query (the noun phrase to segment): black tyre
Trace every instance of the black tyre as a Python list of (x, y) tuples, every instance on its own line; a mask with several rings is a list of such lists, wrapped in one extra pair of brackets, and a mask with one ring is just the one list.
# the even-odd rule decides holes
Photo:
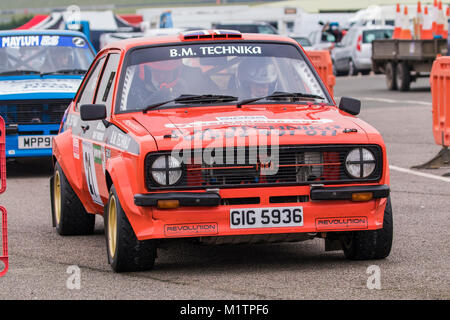
[(391, 62), (388, 62), (386, 65), (385, 69), (386, 83), (388, 89), (392, 91), (397, 90), (398, 86), (397, 85), (397, 80), (395, 64)]
[(393, 238), (393, 219), (390, 198), (388, 198), (384, 214), (383, 227), (377, 230), (362, 231), (346, 232), (341, 238), (341, 244), (347, 259), (354, 260), (360, 260), (381, 259), (385, 258), (390, 254)]
[(349, 60), (349, 75), (352, 76), (356, 76), (358, 73), (359, 72), (354, 63), (353, 60)]
[(398, 89), (401, 91), (409, 91), (410, 87), (411, 79), (410, 71), (408, 65), (404, 62), (402, 62), (396, 65), (396, 74)]
[(364, 70), (360, 72), (362, 73), (360, 74), (365, 75), (369, 75), (371, 71), (372, 70)]
[(94, 233), (95, 221), (95, 215), (87, 213), (83, 205), (69, 183), (59, 163), (55, 163), (54, 175), (52, 181), (52, 190), (51, 194), (53, 222), (59, 235), (86, 235)]
[(111, 186), (109, 199), (104, 218), (106, 242), (108, 261), (115, 272), (128, 272), (149, 270), (153, 268), (156, 257), (156, 244), (154, 240), (139, 241), (134, 232), (120, 203), (114, 186)]

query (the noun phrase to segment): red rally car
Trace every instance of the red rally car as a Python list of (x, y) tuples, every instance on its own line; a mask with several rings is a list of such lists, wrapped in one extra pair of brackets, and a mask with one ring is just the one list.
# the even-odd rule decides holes
[(114, 272), (144, 270), (154, 267), (157, 247), (169, 239), (189, 238), (207, 244), (301, 241), (317, 237), (325, 238), (325, 250), (342, 250), (348, 259), (378, 259), (387, 257), (391, 250), (393, 227), (389, 190), (389, 171), (385, 146), (381, 136), (374, 128), (356, 117), (360, 110), (360, 101), (344, 97), (337, 106), (302, 48), (292, 39), (275, 35), (243, 34), (235, 31), (215, 30), (186, 32), (173, 36), (125, 40), (109, 45), (99, 52), (68, 109), (53, 143), (54, 175), (51, 180), (52, 216), (57, 232), (62, 235), (88, 234), (94, 231), (95, 214), (103, 215), (108, 259)]

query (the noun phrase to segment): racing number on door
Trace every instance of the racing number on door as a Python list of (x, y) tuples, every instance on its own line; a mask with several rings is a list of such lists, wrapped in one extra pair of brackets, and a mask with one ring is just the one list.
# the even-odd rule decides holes
[(83, 159), (85, 175), (88, 189), (93, 201), (99, 204), (103, 205), (101, 200), (100, 195), (97, 178), (95, 166), (95, 161), (94, 148), (93, 144), (85, 141), (83, 141)]

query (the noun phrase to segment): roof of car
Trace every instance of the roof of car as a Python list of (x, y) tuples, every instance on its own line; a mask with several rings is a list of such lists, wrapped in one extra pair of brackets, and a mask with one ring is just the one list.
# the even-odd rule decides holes
[(207, 42), (211, 43), (222, 42), (241, 42), (249, 40), (252, 41), (258, 40), (263, 41), (276, 41), (287, 42), (295, 44), (299, 44), (295, 40), (288, 37), (270, 34), (246, 33), (242, 33), (242, 38), (224, 39), (213, 39), (191, 40), (182, 40), (182, 33), (175, 35), (162, 36), (154, 37), (143, 37), (127, 39), (114, 42), (106, 45), (101, 51), (115, 48), (126, 51), (133, 48), (141, 46), (147, 46), (161, 44), (176, 44), (183, 43), (190, 44), (198, 42)]
[(4, 36), (27, 35), (51, 35), (70, 36), (79, 36), (85, 38), (84, 34), (78, 31), (66, 30), (53, 30), (55, 29), (37, 30), (30, 29), (28, 30), (4, 30), (0, 31), (0, 36)]
[(243, 25), (247, 26), (258, 25), (269, 25), (269, 23), (265, 22), (228, 22), (224, 23), (216, 23), (216, 25), (221, 25), (225, 26), (230, 25)]
[(358, 29), (361, 30), (371, 30), (388, 29), (394, 29), (394, 27), (390, 25), (367, 25), (363, 26), (353, 26), (352, 28)]

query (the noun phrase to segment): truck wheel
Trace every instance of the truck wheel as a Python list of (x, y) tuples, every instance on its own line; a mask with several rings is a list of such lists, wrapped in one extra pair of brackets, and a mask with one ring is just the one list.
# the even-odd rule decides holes
[(58, 162), (55, 166), (52, 188), (52, 211), (54, 224), (59, 235), (86, 235), (94, 233), (95, 221), (95, 215), (87, 213), (83, 205), (69, 183)]
[(341, 244), (347, 259), (354, 260), (359, 260), (382, 259), (387, 257), (391, 251), (393, 236), (393, 219), (390, 198), (388, 198), (384, 214), (383, 225), (382, 229), (375, 230), (363, 231), (345, 232), (345, 235), (341, 239)]
[(397, 80), (395, 64), (391, 62), (388, 62), (386, 65), (385, 69), (386, 83), (388, 89), (392, 91), (397, 90), (398, 86), (397, 85)]
[(410, 88), (411, 79), (410, 72), (408, 65), (404, 62), (400, 62), (402, 63), (397, 64), (396, 71), (397, 78), (398, 88), (401, 91), (408, 91)]
[(114, 185), (111, 187), (109, 199), (104, 218), (106, 242), (107, 249), (108, 261), (115, 272), (140, 271), (149, 270), (153, 268), (156, 257), (156, 244), (154, 240), (139, 241), (136, 236), (119, 201)]

